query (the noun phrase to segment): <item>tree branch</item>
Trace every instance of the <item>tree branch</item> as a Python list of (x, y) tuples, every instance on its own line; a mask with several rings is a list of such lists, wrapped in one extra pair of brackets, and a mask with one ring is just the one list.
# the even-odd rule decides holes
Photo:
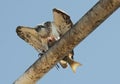
[(93, 31), (98, 26), (109, 16), (118, 8), (120, 7), (120, 0), (100, 0), (97, 4), (84, 15), (66, 34), (51, 48), (43, 55), (45, 56), (40, 57), (34, 64), (29, 67), (21, 77), (16, 80), (13, 84), (34, 84), (47, 73), (50, 69), (54, 67), (56, 63), (57, 63), (65, 56), (66, 52), (68, 52), (70, 51), (77, 45)]

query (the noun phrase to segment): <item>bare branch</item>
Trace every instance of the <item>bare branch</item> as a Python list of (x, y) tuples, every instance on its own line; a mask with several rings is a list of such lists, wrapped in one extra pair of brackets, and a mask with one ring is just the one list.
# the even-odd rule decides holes
[(31, 65), (29, 69), (27, 69), (25, 73), (12, 84), (34, 84), (47, 73), (50, 69), (54, 67), (54, 65), (58, 62), (65, 56), (66, 52), (68, 52), (70, 51), (77, 45), (93, 31), (95, 30), (98, 25), (99, 25), (107, 18), (118, 8), (120, 7), (120, 0), (101, 0), (91, 9), (76, 23), (73, 28), (68, 31), (52, 48), (51, 47), (45, 55), (40, 58), (32, 65)]

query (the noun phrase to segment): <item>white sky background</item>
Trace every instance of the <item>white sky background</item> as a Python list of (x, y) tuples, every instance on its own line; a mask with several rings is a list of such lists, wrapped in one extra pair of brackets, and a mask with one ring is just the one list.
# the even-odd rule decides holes
[[(40, 23), (47, 21), (51, 21), (53, 20), (52, 9), (55, 8), (59, 8), (63, 10), (69, 14), (70, 15), (73, 22), (74, 23), (78, 21), (98, 0), (50, 0), (52, 1), (44, 0), (1, 0), (0, 3), (0, 56), (0, 84), (12, 84), (19, 76), (23, 74), (26, 69), (38, 59), (38, 54), (32, 47), (17, 36), (16, 31), (16, 27), (20, 25), (29, 26), (35, 26)], [(93, 32), (83, 41), (74, 49), (75, 53), (75, 60), (83, 64), (83, 66), (78, 68), (76, 74), (72, 72), (70, 66), (66, 69), (59, 68), (59, 72), (56, 68), (54, 68), (41, 79), (37, 84), (69, 84), (89, 84), (87, 83), (94, 84), (120, 84), (120, 37), (120, 9), (119, 9), (113, 14), (103, 23)]]

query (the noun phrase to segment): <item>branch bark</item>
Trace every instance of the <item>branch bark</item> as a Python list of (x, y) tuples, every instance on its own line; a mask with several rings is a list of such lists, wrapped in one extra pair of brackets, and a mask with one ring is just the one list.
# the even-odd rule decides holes
[(23, 75), (16, 80), (13, 84), (34, 84), (47, 73), (50, 69), (54, 67), (56, 63), (57, 63), (65, 56), (66, 52), (68, 52), (70, 51), (77, 45), (93, 31), (98, 26), (107, 18), (118, 8), (120, 7), (120, 0), (100, 0), (97, 4), (86, 13), (67, 33), (51, 48), (43, 55), (45, 56), (40, 57), (36, 62), (27, 69)]

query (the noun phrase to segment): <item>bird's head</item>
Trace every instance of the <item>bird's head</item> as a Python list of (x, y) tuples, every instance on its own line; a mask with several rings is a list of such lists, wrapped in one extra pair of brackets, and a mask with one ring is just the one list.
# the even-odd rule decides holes
[(38, 33), (39, 37), (44, 38), (48, 37), (50, 34), (50, 28), (49, 28), (44, 25), (38, 25), (35, 27), (35, 31)]

